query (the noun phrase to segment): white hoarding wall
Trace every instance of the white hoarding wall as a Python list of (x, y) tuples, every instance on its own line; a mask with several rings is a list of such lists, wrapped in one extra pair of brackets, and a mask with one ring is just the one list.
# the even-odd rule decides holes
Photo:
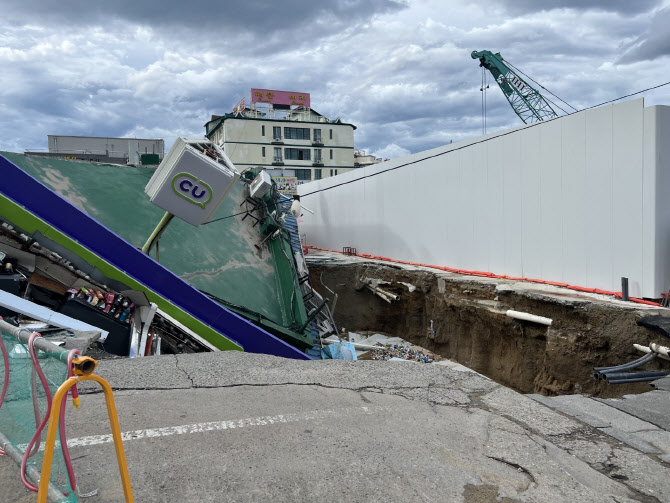
[(349, 245), (359, 252), (395, 259), (519, 277), (534, 278), (605, 290), (620, 291), (622, 277), (629, 278), (630, 296), (657, 298), (670, 287), (670, 137), (670, 106), (645, 107), (641, 99), (582, 112), (569, 116), (431, 150), (300, 186), (303, 204), (316, 214), (303, 213), (300, 229), (310, 245), (337, 250)]

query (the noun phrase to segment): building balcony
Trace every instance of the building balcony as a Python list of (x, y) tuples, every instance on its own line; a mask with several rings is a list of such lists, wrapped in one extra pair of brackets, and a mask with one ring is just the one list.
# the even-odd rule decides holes
[(275, 157), (272, 163), (273, 166), (280, 166), (284, 165), (283, 159), (280, 157)]
[(324, 165), (323, 161), (319, 159), (320, 160), (314, 160), (314, 163), (313, 161), (312, 166), (317, 167), (323, 167)]
[(284, 143), (281, 137), (276, 137), (274, 138), (273, 138), (271, 143), (274, 144), (282, 144)]
[(317, 147), (322, 147), (324, 146), (323, 142), (319, 139), (318, 140), (314, 140), (312, 143), (312, 146)]

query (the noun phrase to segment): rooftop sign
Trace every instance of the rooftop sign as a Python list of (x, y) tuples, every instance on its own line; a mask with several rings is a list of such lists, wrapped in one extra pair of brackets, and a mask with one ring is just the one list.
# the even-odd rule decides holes
[(251, 88), (251, 99), (252, 103), (260, 102), (281, 105), (290, 105), (310, 107), (310, 93), (293, 92), (273, 90)]

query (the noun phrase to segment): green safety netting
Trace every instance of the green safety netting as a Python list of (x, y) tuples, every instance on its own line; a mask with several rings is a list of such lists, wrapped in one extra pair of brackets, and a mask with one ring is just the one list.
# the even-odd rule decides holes
[[(23, 454), (36, 431), (35, 409), (37, 404), (40, 423), (47, 411), (47, 398), (40, 380), (34, 371), (32, 362), (26, 345), (4, 332), (0, 333), (8, 354), (9, 377), (5, 399), (0, 408), (0, 432)], [(67, 357), (68, 351), (64, 350), (60, 353), (48, 354), (38, 350), (39, 362), (47, 381), (52, 396), (67, 377)], [(62, 446), (58, 440), (60, 431), (56, 443), (50, 477), (50, 482), (66, 497), (59, 500), (61, 502), (77, 502), (78, 498), (75, 490), (70, 486)], [(36, 453), (28, 459), (28, 464), (41, 471), (48, 422), (43, 430)], [(0, 386), (4, 385), (5, 367), (4, 358), (0, 357)], [(72, 409), (72, 403), (69, 399), (65, 412)], [(37, 487), (38, 482), (27, 477), (29, 481)], [(11, 463), (10, 458), (6, 457), (1, 462)], [(17, 477), (20, 477), (20, 470), (17, 466)], [(35, 388), (36, 394), (32, 394)]]

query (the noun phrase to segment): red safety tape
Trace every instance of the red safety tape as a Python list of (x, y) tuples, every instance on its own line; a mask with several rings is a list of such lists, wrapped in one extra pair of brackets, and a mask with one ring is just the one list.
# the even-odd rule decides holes
[[(572, 285), (562, 282), (558, 282), (533, 278), (526, 278), (495, 274), (490, 272), (466, 270), (453, 268), (446, 266), (440, 266), (400, 260), (396, 260), (386, 257), (361, 253), (356, 254), (356, 256), (364, 258), (372, 259), (436, 269), (458, 274), (482, 277), (486, 277), (504, 279), (515, 281), (522, 281), (556, 286), (587, 293), (595, 293), (614, 297), (620, 299), (622, 298), (621, 292), (615, 292), (603, 290), (595, 288), (590, 288)], [(641, 304), (653, 306), (662, 306), (659, 303), (642, 299), (630, 297), (629, 301)], [(341, 251), (323, 248), (305, 244), (305, 248), (338, 253), (342, 253)]]

